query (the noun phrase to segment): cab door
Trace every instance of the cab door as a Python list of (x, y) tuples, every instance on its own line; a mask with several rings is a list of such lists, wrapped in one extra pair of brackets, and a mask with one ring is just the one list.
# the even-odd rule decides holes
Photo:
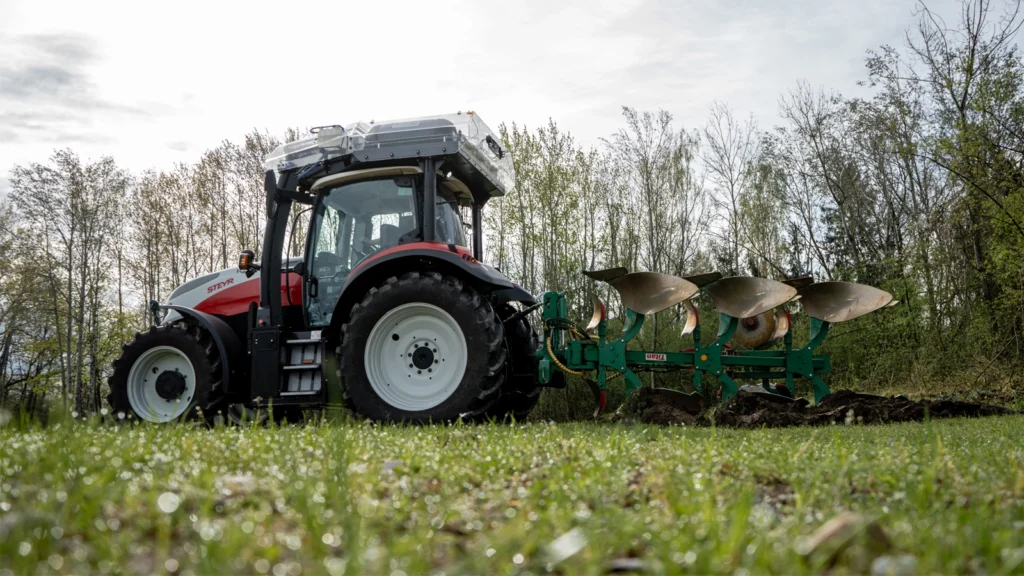
[(418, 228), (416, 179), (408, 176), (400, 176), (350, 182), (320, 193), (310, 225), (306, 252), (309, 272), (304, 297), (308, 326), (321, 327), (329, 324), (348, 275), (361, 263), (375, 254), (416, 238)]

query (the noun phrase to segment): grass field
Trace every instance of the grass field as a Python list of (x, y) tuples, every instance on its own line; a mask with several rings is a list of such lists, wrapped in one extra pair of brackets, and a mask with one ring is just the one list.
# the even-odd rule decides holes
[[(602, 424), (533, 424), (405, 428), (362, 424), (243, 429), (59, 424), (43, 430), (0, 430), (0, 575), (45, 573), (306, 574), (536, 573), (599, 574), (614, 569), (643, 569), (650, 573), (820, 573), (832, 556), (826, 551), (807, 554), (809, 536), (842, 511), (860, 512), (883, 529), (892, 545), (881, 561), (906, 573), (1021, 573), (1024, 566), (1024, 416), (899, 425), (746, 431)], [(865, 528), (850, 540), (864, 543), (839, 559), (841, 570), (883, 552)]]

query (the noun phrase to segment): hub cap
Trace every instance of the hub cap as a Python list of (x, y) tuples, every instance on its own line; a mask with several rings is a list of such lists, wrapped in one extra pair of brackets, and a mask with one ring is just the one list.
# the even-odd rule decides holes
[(157, 375), (156, 384), (156, 389), (159, 396), (165, 400), (170, 401), (179, 399), (186, 389), (186, 380), (179, 372), (165, 371)]
[(372, 329), (367, 339), (364, 355), (366, 374), (372, 388), (379, 397), (393, 407), (410, 412), (426, 410), (441, 404), (458, 388), (464, 375), (468, 356), (465, 336), (454, 318), (439, 307), (424, 303), (410, 303), (398, 307), (385, 314)]
[(190, 361), (185, 354), (176, 348), (169, 346), (158, 346), (145, 351), (133, 365), (129, 373), (127, 385), (127, 394), (129, 403), (137, 415), (143, 420), (160, 423), (169, 422), (185, 413), (192, 401), (196, 387), (195, 372)]

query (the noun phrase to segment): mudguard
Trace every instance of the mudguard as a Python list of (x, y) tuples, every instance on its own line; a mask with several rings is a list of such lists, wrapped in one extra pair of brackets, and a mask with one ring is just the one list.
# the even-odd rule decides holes
[(528, 306), (538, 303), (536, 298), (531, 294), (522, 288), (517, 286), (495, 290), (492, 294), (492, 298), (496, 303), (516, 302), (520, 302)]
[(498, 303), (517, 301), (531, 306), (537, 302), (535, 297), (511, 281), (495, 268), (475, 260), (466, 248), (439, 243), (416, 242), (388, 249), (375, 255), (355, 268), (349, 275), (340, 295), (331, 324), (339, 326), (347, 319), (347, 315), (353, 304), (359, 301), (370, 288), (378, 285), (391, 276), (411, 271), (435, 271), (448, 274), (458, 274), (464, 277), (479, 291), (489, 295)]
[(158, 304), (158, 308), (173, 310), (185, 317), (194, 319), (210, 333), (218, 349), (220, 355), (222, 367), (222, 382), (225, 392), (231, 393), (234, 379), (232, 376), (235, 371), (234, 367), (240, 363), (238, 359), (243, 358), (243, 348), (237, 336), (226, 322), (217, 317), (188, 307), (168, 304)]

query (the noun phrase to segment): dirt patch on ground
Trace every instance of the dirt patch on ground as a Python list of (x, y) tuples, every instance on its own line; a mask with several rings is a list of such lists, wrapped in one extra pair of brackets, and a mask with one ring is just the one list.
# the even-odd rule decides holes
[(635, 400), (626, 407), (639, 415), (641, 420), (647, 423), (664, 425), (675, 424), (685, 424), (692, 425), (698, 423), (698, 418), (702, 411), (699, 406), (695, 406), (687, 397), (675, 391), (661, 388), (654, 388), (644, 387), (634, 396)]
[(946, 399), (914, 401), (902, 396), (890, 397), (860, 394), (849, 391), (838, 391), (828, 396), (819, 404), (812, 406), (804, 399), (793, 401), (742, 390), (726, 404), (701, 410), (683, 396), (670, 390), (642, 388), (639, 392), (635, 407), (640, 420), (654, 424), (713, 425), (742, 428), (783, 427), (788, 426), (815, 426), (837, 424), (872, 424), (917, 421), (922, 421), (926, 418), (974, 417), (1013, 414), (1018, 412), (1000, 406)]

